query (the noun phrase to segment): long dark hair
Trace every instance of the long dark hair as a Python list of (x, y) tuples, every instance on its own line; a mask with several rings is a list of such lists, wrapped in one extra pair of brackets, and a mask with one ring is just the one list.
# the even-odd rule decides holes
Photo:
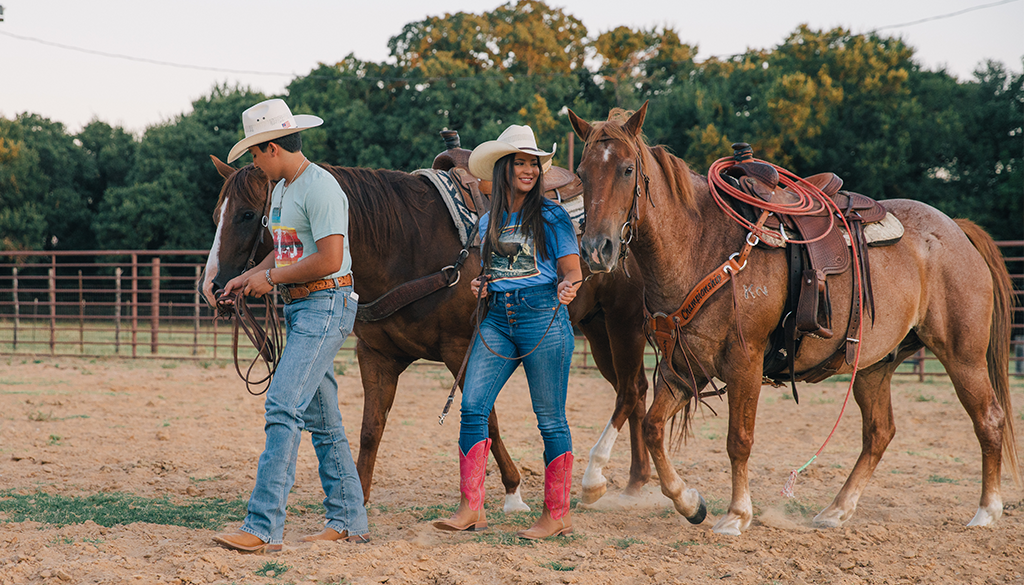
[[(490, 268), (492, 252), (502, 256), (510, 257), (515, 254), (516, 250), (508, 250), (499, 241), (500, 232), (506, 225), (505, 213), (511, 215), (509, 204), (509, 195), (513, 193), (515, 177), (514, 163), (515, 152), (501, 158), (495, 163), (492, 175), (492, 192), (490, 202), (490, 220), (487, 231), (483, 234), (482, 255), (485, 265), (485, 271)], [(544, 204), (543, 166), (539, 170), (538, 178), (526, 196), (520, 212), (520, 221), (517, 230), (528, 238), (532, 239), (536, 248), (536, 253), (546, 260), (548, 256), (544, 227), (545, 223), (542, 212)]]

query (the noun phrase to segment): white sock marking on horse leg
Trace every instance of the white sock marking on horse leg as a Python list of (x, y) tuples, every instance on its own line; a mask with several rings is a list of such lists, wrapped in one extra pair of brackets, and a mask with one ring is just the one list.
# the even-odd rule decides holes
[(967, 525), (968, 527), (983, 526), (987, 526), (996, 522), (1002, 516), (1003, 507), (1001, 499), (996, 499), (989, 507), (979, 507), (974, 517)]
[(219, 264), (218, 259), (222, 229), (224, 224), (224, 216), (228, 207), (226, 199), (222, 204), (221, 213), (217, 225), (217, 229), (215, 233), (215, 238), (212, 244), (204, 272), (204, 279), (202, 287), (202, 292), (211, 306), (216, 305), (216, 299), (212, 298), (212, 282), (219, 272)]
[(517, 487), (513, 493), (507, 493), (505, 499), (503, 511), (507, 514), (514, 512), (524, 512), (532, 510), (523, 500), (520, 494), (520, 487)]
[(589, 461), (582, 480), (582, 486), (584, 490), (592, 487), (604, 485), (607, 481), (602, 472), (605, 465), (609, 462), (612, 449), (617, 438), (618, 432), (614, 427), (610, 419), (598, 440), (590, 451)]

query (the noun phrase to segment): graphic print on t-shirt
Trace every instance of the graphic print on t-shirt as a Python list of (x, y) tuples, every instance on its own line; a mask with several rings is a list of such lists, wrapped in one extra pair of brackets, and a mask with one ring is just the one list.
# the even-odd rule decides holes
[(507, 226), (500, 231), (499, 241), (503, 249), (514, 251), (510, 256), (501, 255), (493, 250), (491, 261), (491, 274), (493, 280), (512, 280), (532, 277), (540, 274), (535, 253), (533, 240), (519, 231), (519, 226)]
[(303, 257), (303, 245), (294, 228), (286, 227), (280, 224), (281, 210), (279, 207), (272, 210), (272, 229), (275, 247), (276, 266), (281, 267), (293, 264)]

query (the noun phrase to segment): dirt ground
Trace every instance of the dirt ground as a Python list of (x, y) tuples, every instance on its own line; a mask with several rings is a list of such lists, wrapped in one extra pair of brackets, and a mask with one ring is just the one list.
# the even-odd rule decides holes
[[(839, 530), (815, 530), (809, 521), (838, 491), (859, 453), (860, 415), (852, 402), (827, 450), (797, 479), (795, 500), (779, 495), (789, 471), (807, 461), (827, 436), (842, 407), (845, 382), (802, 386), (799, 406), (781, 389), (763, 388), (750, 471), (755, 517), (751, 528), (740, 537), (722, 537), (710, 531), (729, 500), (729, 463), (724, 446), (726, 419), (706, 410), (696, 421), (694, 437), (672, 457), (678, 470), (708, 500), (709, 517), (697, 527), (673, 512), (653, 481), (641, 499), (629, 502), (619, 496), (627, 478), (630, 450), (622, 434), (605, 473), (613, 482), (596, 509), (574, 508), (575, 535), (535, 544), (520, 543), (511, 534), (532, 523), (531, 513), (501, 514), (502, 487), (492, 458), (486, 483), (489, 532), (453, 535), (432, 529), (429, 520), (448, 513), (458, 497), (458, 404), (442, 428), (436, 423), (450, 384), (450, 375), (438, 366), (416, 365), (403, 377), (380, 451), (369, 508), (373, 541), (369, 544), (299, 543), (298, 536), (320, 530), (322, 509), (315, 455), (307, 438), (302, 445), (283, 552), (270, 556), (240, 554), (217, 547), (210, 539), (216, 530), (144, 523), (104, 527), (90, 521), (58, 527), (34, 521), (11, 522), (0, 511), (0, 583), (390, 583), (706, 583), (962, 583), (983, 584), (1024, 583), (1024, 492), (1003, 472), (1004, 515), (994, 527), (967, 529), (980, 497), (980, 451), (970, 423), (946, 378), (924, 383), (901, 381), (893, 392), (898, 431), (851, 520)], [(250, 493), (263, 440), (261, 399), (248, 395), (231, 367), (180, 362), (4, 358), (0, 363), (0, 490), (21, 494), (45, 493), (82, 497), (110, 491), (180, 503), (216, 498), (245, 501)], [(517, 373), (497, 402), (509, 451), (524, 472), (523, 496), (537, 513), (542, 501), (542, 450), (523, 376)], [(612, 412), (613, 390), (597, 373), (575, 371), (570, 380), (568, 412), (575, 448), (573, 496), (576, 500), (589, 452)], [(363, 396), (356, 365), (350, 363), (341, 376), (341, 406), (354, 448), (357, 442)], [(1024, 386), (1013, 385), (1017, 434), (1024, 436)]]

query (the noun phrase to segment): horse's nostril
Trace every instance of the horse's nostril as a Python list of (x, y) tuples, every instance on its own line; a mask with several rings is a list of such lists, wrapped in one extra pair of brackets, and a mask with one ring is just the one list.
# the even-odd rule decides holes
[(609, 264), (614, 257), (614, 247), (613, 242), (609, 239), (605, 239), (605, 240), (600, 250), (600, 255), (603, 261)]

